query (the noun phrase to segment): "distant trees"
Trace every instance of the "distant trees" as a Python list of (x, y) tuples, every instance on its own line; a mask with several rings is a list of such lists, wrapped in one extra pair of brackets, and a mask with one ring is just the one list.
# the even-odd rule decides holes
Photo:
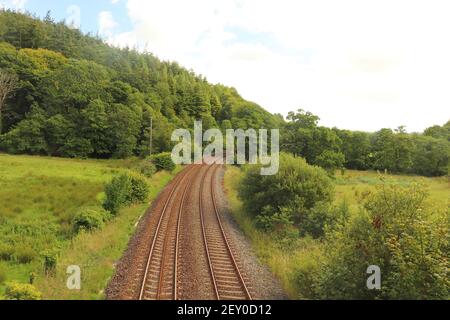
[(429, 136), (438, 139), (445, 139), (449, 141), (450, 141), (450, 121), (448, 121), (445, 125), (441, 126), (434, 126), (429, 128), (425, 130), (424, 134), (425, 136)]
[(2, 134), (2, 118), (3, 120), (2, 113), (3, 107), (7, 97), (17, 88), (18, 84), (18, 79), (16, 75), (11, 73), (9, 73), (4, 70), (0, 69), (0, 134)]
[(297, 113), (291, 112), (288, 116), (288, 122), (283, 130), (282, 143), (282, 148), (298, 156), (304, 157), (308, 163), (321, 166), (331, 173), (338, 169), (343, 168), (345, 161), (345, 156), (341, 151), (340, 147), (342, 142), (334, 130), (327, 128), (318, 126), (319, 117), (300, 109)]
[(331, 173), (338, 169), (345, 167), (349, 169), (364, 170), (372, 169), (397, 173), (411, 173), (429, 176), (440, 176), (448, 173), (450, 146), (450, 121), (442, 127), (438, 126), (427, 129), (424, 134), (407, 134), (403, 126), (395, 130), (383, 129), (375, 133), (355, 132), (347, 130), (329, 129), (318, 125), (319, 118), (311, 113), (300, 109), (297, 113), (291, 112), (283, 129), (282, 140), (282, 149), (298, 156), (304, 157), (308, 163), (321, 166)]

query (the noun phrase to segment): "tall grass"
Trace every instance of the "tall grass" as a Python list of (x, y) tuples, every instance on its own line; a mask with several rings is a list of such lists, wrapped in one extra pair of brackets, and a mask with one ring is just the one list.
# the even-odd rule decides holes
[[(75, 259), (82, 265), (92, 266), (84, 276), (88, 279), (93, 278), (92, 283), (97, 279), (99, 284), (86, 287), (86, 291), (75, 296), (79, 298), (102, 297), (98, 293), (112, 272), (112, 261), (119, 258), (127, 243), (137, 219), (145, 209), (145, 205), (125, 209), (123, 216), (113, 221), (103, 230), (97, 233), (74, 236), (72, 222), (74, 216), (80, 207), (101, 205), (104, 197), (103, 191), (105, 183), (111, 180), (114, 175), (129, 171), (140, 159), (116, 160), (79, 160), (26, 156), (15, 156), (0, 154), (0, 267), (6, 275), (7, 281), (28, 282), (32, 272), (36, 274), (37, 285), (45, 294), (45, 298), (64, 297), (63, 291), (55, 289), (56, 295), (49, 288), (65, 287), (65, 281), (61, 282), (59, 278), (48, 279), (43, 276), (42, 252), (49, 249), (61, 251), (59, 267), (64, 269), (64, 264)], [(151, 194), (153, 199), (173, 175), (162, 171), (148, 181), (151, 187)], [(0, 297), (4, 289), (4, 285), (0, 284)]]

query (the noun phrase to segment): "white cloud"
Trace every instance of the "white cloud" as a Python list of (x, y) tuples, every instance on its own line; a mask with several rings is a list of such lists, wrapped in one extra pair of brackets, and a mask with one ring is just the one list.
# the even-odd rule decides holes
[[(111, 37), (111, 42), (123, 45), (146, 45), (148, 50), (165, 59), (175, 60), (207, 76), (209, 80), (236, 87), (246, 98), (257, 102), (271, 111), (284, 113), (302, 107), (320, 115), (325, 125), (354, 129), (376, 130), (382, 127), (394, 127), (404, 124), (411, 130), (421, 130), (428, 126), (447, 121), (450, 117), (450, 43), (448, 39), (450, 3), (444, 0), (402, 0), (394, 1), (344, 0), (340, 1), (326, 0), (307, 1), (291, 0), (225, 0), (221, 1), (201, 0), (127, 0), (128, 15), (134, 26), (133, 30)], [(114, 28), (110, 25), (104, 29), (110, 31)]]
[(109, 38), (112, 36), (114, 28), (118, 26), (117, 22), (115, 21), (111, 12), (107, 11), (103, 11), (101, 12), (100, 12), (98, 17), (99, 31), (100, 36), (107, 37), (105, 38)]
[(12, 9), (21, 11), (22, 10), (23, 10), (27, 2), (27, 0), (2, 0), (4, 1), (0, 1), (0, 8)]

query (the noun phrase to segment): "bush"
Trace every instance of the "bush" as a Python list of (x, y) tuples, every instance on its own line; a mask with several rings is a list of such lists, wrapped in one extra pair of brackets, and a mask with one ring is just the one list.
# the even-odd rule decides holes
[(74, 216), (73, 223), (75, 232), (79, 232), (80, 230), (91, 231), (97, 229), (101, 229), (104, 225), (104, 224), (108, 219), (109, 213), (102, 208), (96, 207), (89, 207), (80, 209), (78, 213)]
[(153, 162), (159, 172), (160, 171), (165, 170), (171, 172), (176, 168), (176, 166), (173, 162), (171, 157), (171, 153), (160, 153), (162, 154), (155, 155), (151, 157), (152, 162)]
[(143, 203), (148, 199), (150, 192), (149, 186), (148, 185), (144, 178), (136, 175), (132, 175), (131, 178), (132, 190), (131, 194), (130, 199), (129, 198), (130, 203)]
[(339, 169), (344, 169), (345, 157), (341, 152), (336, 152), (328, 150), (327, 150), (322, 153), (322, 154), (318, 156), (315, 162), (318, 165), (326, 170), (330, 175), (334, 176), (336, 170)]
[(157, 169), (154, 163), (153, 163), (149, 160), (145, 160), (141, 162), (140, 163), (136, 168), (139, 173), (148, 178), (151, 178), (157, 171)]
[[(286, 225), (286, 219), (293, 224), (301, 228), (303, 223), (318, 203), (329, 204), (333, 198), (333, 187), (332, 182), (325, 171), (321, 168), (308, 165), (304, 159), (300, 158), (296, 158), (291, 155), (285, 154), (281, 154), (280, 159), (280, 170), (276, 175), (270, 176), (261, 176), (259, 166), (250, 166), (246, 168), (244, 177), (238, 188), (240, 198), (242, 199), (246, 210), (254, 217), (259, 217), (259, 225), (265, 225), (264, 228), (273, 228), (267, 223), (274, 224), (279, 224), (281, 222)], [(322, 228), (324, 223), (321, 223), (317, 228)], [(272, 215), (274, 219), (269, 219)]]
[(52, 275), (56, 273), (56, 270), (58, 258), (58, 253), (54, 250), (47, 250), (41, 253), (42, 256), (44, 261), (44, 271), (47, 276)]
[(106, 199), (103, 206), (105, 210), (109, 211), (115, 216), (121, 208), (134, 203), (142, 203), (146, 201), (149, 195), (150, 191), (147, 183), (143, 177), (137, 175), (123, 174), (114, 178), (105, 188)]
[(15, 282), (11, 282), (6, 285), (5, 295), (6, 299), (11, 300), (40, 300), (42, 299), (42, 295), (33, 285), (27, 284), (22, 284)]
[(133, 188), (130, 175), (124, 174), (114, 178), (110, 183), (106, 185), (105, 189), (106, 199), (103, 206), (105, 210), (108, 210), (111, 214), (116, 215), (121, 208), (130, 204), (129, 200), (132, 193), (132, 188)]
[[(327, 234), (328, 242), (325, 248), (325, 258), (316, 287), (318, 288), (316, 298), (329, 299), (448, 299), (450, 286), (448, 278), (448, 262), (449, 237), (448, 212), (433, 212), (425, 200), (427, 196), (423, 186), (413, 186), (406, 188), (395, 186), (382, 186), (376, 193), (369, 196), (361, 212), (347, 223)], [(382, 290), (368, 291), (366, 284), (367, 276), (366, 272), (369, 265), (378, 265), (382, 270)]]

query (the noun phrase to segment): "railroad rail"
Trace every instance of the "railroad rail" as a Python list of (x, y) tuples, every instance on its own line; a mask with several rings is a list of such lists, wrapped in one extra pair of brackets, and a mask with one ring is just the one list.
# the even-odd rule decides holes
[[(191, 183), (186, 181), (187, 177), (196, 170), (192, 165), (181, 175), (177, 177), (161, 212), (147, 259), (144, 275), (140, 287), (139, 300), (177, 300), (178, 246), (179, 248), (180, 225), (188, 189)], [(176, 211), (178, 193), (176, 191), (180, 188), (184, 188), (180, 204)], [(172, 207), (168, 211), (170, 202), (174, 201)]]
[[(216, 298), (219, 300), (253, 300), (235, 258), (221, 220), (217, 204), (214, 179), (217, 171), (220, 166), (210, 166), (202, 178), (199, 199), (199, 204), (204, 243), (211, 276)], [(211, 168), (213, 168), (211, 179), (211, 183), (208, 190), (205, 190), (205, 180)], [(205, 207), (205, 198), (209, 196), (212, 204), (212, 210), (206, 212)]]

